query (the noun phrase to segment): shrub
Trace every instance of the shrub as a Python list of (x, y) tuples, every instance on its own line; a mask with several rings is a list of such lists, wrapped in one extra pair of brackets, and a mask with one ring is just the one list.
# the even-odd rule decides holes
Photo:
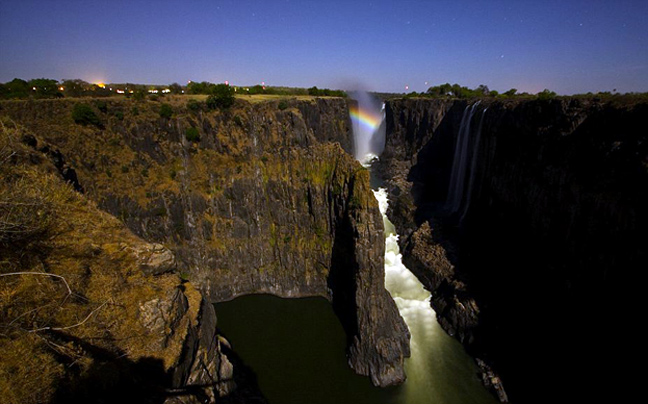
[(556, 97), (557, 94), (554, 92), (547, 89), (544, 89), (544, 90), (540, 92), (537, 94), (537, 98), (540, 100), (548, 100)]
[(202, 106), (200, 102), (194, 99), (190, 99), (187, 103), (187, 109), (194, 112), (200, 111), (202, 108)]
[(279, 110), (286, 110), (284, 109), (288, 108), (288, 104), (285, 100), (281, 100), (278, 105)]
[(241, 128), (243, 125), (242, 120), (240, 116), (239, 115), (235, 115), (233, 119), (236, 125), (240, 126)]
[(148, 93), (146, 89), (144, 88), (136, 88), (134, 91), (133, 95), (132, 93), (132, 98), (137, 101), (141, 101), (145, 99)]
[(190, 127), (186, 129), (185, 136), (188, 141), (192, 142), (196, 142), (200, 141), (200, 136), (197, 128), (193, 127)]
[(517, 91), (517, 89), (515, 88), (511, 88), (511, 89), (503, 93), (504, 95), (508, 97), (512, 97), (516, 95)]
[(228, 85), (224, 84), (219, 84), (214, 86), (213, 85), (212, 94), (207, 99), (206, 104), (209, 109), (218, 109), (216, 108), (224, 109), (229, 108), (234, 102), (234, 92), (233, 88)]
[(75, 123), (85, 125), (94, 125), (98, 127), (102, 126), (101, 122), (89, 104), (78, 103), (74, 105), (72, 113), (72, 117)]
[(162, 104), (159, 111), (160, 116), (167, 119), (171, 118), (173, 114), (173, 110), (171, 106), (171, 105), (164, 103), (166, 104)]
[(100, 101), (96, 101), (95, 104), (98, 110), (103, 113), (107, 113), (108, 109), (106, 101), (102, 100), (98, 100)]

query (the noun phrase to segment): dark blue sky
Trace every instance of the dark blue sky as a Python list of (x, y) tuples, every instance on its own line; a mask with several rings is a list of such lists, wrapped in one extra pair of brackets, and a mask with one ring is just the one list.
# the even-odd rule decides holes
[(130, 1), (0, 0), (0, 83), (19, 77), (25, 79), (44, 77), (57, 79), (80, 78), (89, 81), (150, 83), (161, 84), (191, 80), (251, 85), (264, 81), (270, 85), (343, 88), (358, 81), (371, 90), (403, 92), (408, 84), (410, 91), (423, 91), (432, 85), (448, 82), (474, 87), (482, 83), (501, 92), (513, 87), (522, 91), (535, 92), (548, 88), (562, 94), (617, 90), (621, 92), (648, 91), (648, 1), (572, 1), (568, 0), (466, 1), (299, 1), (295, 0), (267, 1)]

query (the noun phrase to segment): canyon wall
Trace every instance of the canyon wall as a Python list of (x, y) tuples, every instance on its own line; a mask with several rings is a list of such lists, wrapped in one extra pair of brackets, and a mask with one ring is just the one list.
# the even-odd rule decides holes
[(21, 137), (34, 144), (23, 128), (3, 121), (0, 131), (0, 283), (0, 347), (3, 353), (0, 363), (0, 400), (7, 403), (129, 402), (174, 403), (214, 402), (218, 397), (230, 394), (237, 388), (231, 361), (223, 351), (220, 338), (217, 334), (215, 309), (190, 282), (183, 281), (175, 274), (177, 263), (173, 253), (161, 245), (148, 243), (133, 234), (117, 219), (102, 211), (63, 181), (56, 167), (47, 156), (21, 141)]
[(196, 286), (209, 302), (219, 302), (250, 293), (269, 293), (284, 297), (322, 296), (330, 300), (348, 335), (349, 365), (358, 373), (370, 376), (373, 383), (384, 387), (404, 381), (403, 360), (409, 354), (408, 331), (384, 285), (384, 248), (381, 216), (369, 186), (369, 173), (350, 156), (351, 141), (347, 101), (342, 99), (250, 103), (239, 100), (230, 110), (212, 111), (199, 102), (189, 106), (186, 98), (167, 98), (175, 114), (170, 118), (161, 116), (159, 102), (133, 102), (129, 100), (93, 100), (88, 102), (102, 123), (83, 126), (73, 122), (71, 115), (75, 102), (70, 100), (11, 102), (2, 103), (0, 113), (25, 126), (36, 149), (54, 159), (59, 172), (102, 209), (120, 219), (131, 231), (148, 242), (162, 244), (175, 254), (178, 275)]
[(631, 382), (623, 360), (641, 348), (632, 344), (631, 332), (618, 330), (619, 323), (632, 329), (632, 309), (637, 293), (632, 284), (640, 270), (646, 268), (648, 181), (647, 103), (621, 99), (611, 102), (568, 98), (550, 100), (482, 101), (474, 110), (468, 141), (467, 164), (460, 207), (452, 214), (447, 201), (458, 134), (469, 103), (458, 100), (397, 100), (387, 104), (387, 146), (379, 164), (391, 197), (390, 216), (400, 232), (405, 264), (433, 291), (432, 303), (443, 327), (462, 342), (482, 367), (484, 380), (504, 402), (553, 402), (599, 398), (616, 400), (628, 393)]

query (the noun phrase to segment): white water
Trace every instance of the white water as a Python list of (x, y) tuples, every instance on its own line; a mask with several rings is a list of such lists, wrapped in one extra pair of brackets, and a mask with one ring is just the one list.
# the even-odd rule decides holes
[(383, 218), (385, 233), (385, 285), (395, 302), (410, 331), (411, 337), (410, 343), (411, 357), (405, 360), (406, 381), (401, 388), (399, 403), (409, 404), (450, 403), (456, 404), (481, 403), (494, 403), (493, 397), (484, 389), (477, 377), (477, 370), (472, 360), (465, 352), (460, 343), (445, 333), (437, 321), (435, 312), (430, 305), (431, 294), (402, 262), (395, 228), (387, 216), (388, 196), (385, 188), (380, 188), (374, 192)]
[[(483, 387), (477, 377), (477, 370), (473, 361), (465, 352), (459, 342), (446, 334), (437, 321), (436, 314), (430, 304), (431, 295), (413, 273), (403, 264), (395, 228), (386, 214), (389, 202), (386, 189), (380, 188), (373, 191), (378, 202), (384, 225), (385, 237), (385, 286), (397, 305), (400, 314), (406, 323), (411, 335), (410, 343), (411, 357), (405, 359), (405, 369), (408, 379), (400, 389), (399, 403), (413, 404), (446, 403), (494, 403), (493, 398)], [(375, 102), (365, 102), (360, 108), (374, 108), (369, 111), (370, 116), (375, 116), (380, 112), (380, 121), (374, 124), (373, 129), (354, 118), (354, 142), (357, 159), (366, 167), (376, 160), (384, 147), (385, 137), (383, 121), (384, 117), (384, 104), (379, 111)], [(467, 108), (462, 121), (463, 134), (461, 148), (463, 162), (456, 162), (464, 167), (462, 176), (466, 175), (468, 141), (470, 120), (476, 105), (469, 110)], [(462, 197), (458, 195), (460, 204)]]

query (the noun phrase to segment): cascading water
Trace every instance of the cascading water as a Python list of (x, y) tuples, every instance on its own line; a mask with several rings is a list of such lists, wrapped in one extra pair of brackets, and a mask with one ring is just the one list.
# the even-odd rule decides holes
[[(399, 311), (410, 331), (411, 357), (406, 359), (405, 365), (407, 380), (402, 387), (399, 403), (414, 404), (441, 403), (495, 403), (494, 399), (483, 387), (477, 378), (477, 368), (458, 342), (446, 334), (437, 321), (436, 314), (430, 304), (431, 294), (408, 268), (403, 264), (395, 228), (386, 214), (388, 207), (388, 196), (385, 187), (373, 191), (378, 203), (383, 219), (385, 234), (385, 286), (396, 303)], [(377, 103), (359, 103), (357, 112), (352, 110), (351, 115), (353, 122), (356, 157), (364, 166), (370, 166), (372, 161), (376, 160), (384, 147), (385, 133), (376, 130), (381, 127), (384, 108), (367, 111), (362, 109)], [(469, 123), (475, 108), (473, 105), (469, 113), (467, 108), (462, 121), (462, 128)], [(463, 135), (462, 151), (468, 148), (469, 127)], [(378, 141), (383, 143), (380, 147), (376, 147), (377, 142), (372, 136), (378, 136)], [(381, 116), (380, 121), (363, 118)], [(359, 133), (354, 130), (361, 127)]]
[(473, 147), (472, 148), (472, 161), (470, 169), (468, 186), (467, 189), (467, 193), (464, 204), (463, 210), (459, 220), (460, 224), (463, 221), (468, 211), (470, 205), (474, 184), (474, 180), (476, 172), (476, 168), (478, 159), (478, 155), (477, 154), (480, 146), (483, 123), (485, 114), (488, 108), (485, 108), (482, 113)]
[(352, 98), (357, 102), (350, 106), (350, 115), (352, 119), (354, 139), (354, 150), (355, 158), (361, 162), (365, 166), (369, 164), (382, 153), (385, 143), (385, 128), (383, 124), (384, 118), (384, 103), (381, 103), (366, 92), (357, 91), (351, 93)]
[(450, 214), (455, 213), (460, 209), (465, 187), (465, 178), (467, 170), (470, 138), (470, 128), (473, 115), (476, 108), (479, 103), (479, 101), (471, 106), (467, 106), (464, 112), (457, 138), (450, 179), (446, 204), (446, 208)]
[[(329, 302), (321, 298), (299, 299), (282, 299), (267, 295), (248, 295), (218, 305), (219, 329), (229, 338), (237, 354), (255, 371), (260, 389), (271, 403), (299, 403), (322, 404), (343, 403), (368, 404), (495, 404), (496, 402), (479, 381), (477, 367), (458, 341), (447, 335), (440, 326), (430, 305), (430, 294), (417, 279), (403, 264), (395, 228), (387, 217), (388, 193), (383, 187), (374, 191), (383, 218), (385, 233), (385, 286), (393, 298), (410, 331), (411, 357), (404, 360), (407, 379), (403, 385), (384, 389), (373, 386), (369, 378), (355, 374), (348, 365), (344, 354), (347, 346), (347, 337)], [(356, 157), (368, 168), (385, 146), (384, 106), (364, 93), (363, 100), (350, 109), (355, 137)], [(372, 171), (372, 184), (379, 180)]]

